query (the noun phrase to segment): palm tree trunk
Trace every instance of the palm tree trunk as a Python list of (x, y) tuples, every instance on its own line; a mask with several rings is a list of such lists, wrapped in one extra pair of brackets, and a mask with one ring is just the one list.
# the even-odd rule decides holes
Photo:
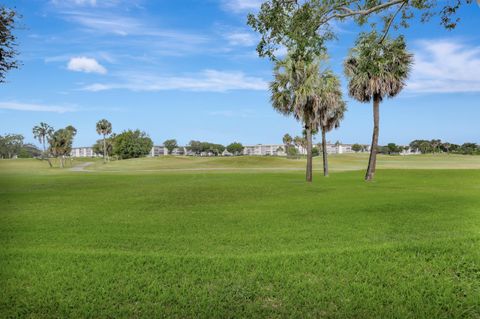
[(103, 161), (105, 165), (106, 163), (106, 144), (105, 135), (103, 135)]
[(312, 132), (310, 127), (306, 125), (305, 130), (306, 128), (307, 150), (307, 158), (306, 177), (306, 181), (308, 182), (312, 182), (313, 172), (312, 173), (313, 168), (312, 157), (313, 159), (312, 152)]
[(322, 144), (323, 162), (323, 166), (324, 176), (329, 176), (328, 161), (327, 147), (326, 138), (326, 133), (324, 129), (322, 127)]
[(373, 104), (373, 110), (374, 124), (372, 140), (369, 162), (365, 178), (366, 182), (367, 181), (373, 180), (376, 169), (376, 164), (377, 152), (379, 132), (379, 112), (380, 98), (375, 94)]
[(51, 169), (53, 166), (48, 155), (46, 151), (45, 140), (45, 138), (43, 138), (43, 148), (42, 161), (45, 157)]

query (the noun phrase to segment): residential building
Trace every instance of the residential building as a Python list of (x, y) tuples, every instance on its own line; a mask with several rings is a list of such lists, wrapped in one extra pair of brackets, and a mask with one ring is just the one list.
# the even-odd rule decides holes
[[(162, 145), (160, 146), (153, 146), (151, 150), (149, 155), (152, 157), (168, 155), (168, 151), (167, 148)], [(171, 155), (183, 155), (187, 154), (188, 155), (185, 147), (178, 147), (173, 150)]]
[(72, 157), (98, 157), (103, 156), (94, 152), (93, 147), (75, 147), (77, 148), (72, 148), (70, 155)]
[(286, 154), (284, 150), (285, 146), (281, 144), (267, 144), (265, 145), (261, 144), (257, 144), (259, 145), (249, 146), (244, 146), (243, 155), (247, 155), (268, 156), (285, 156)]

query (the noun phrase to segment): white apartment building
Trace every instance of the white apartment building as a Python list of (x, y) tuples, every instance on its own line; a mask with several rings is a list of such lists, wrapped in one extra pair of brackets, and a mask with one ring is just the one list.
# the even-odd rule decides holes
[(285, 146), (281, 144), (267, 144), (265, 145), (261, 144), (257, 144), (259, 145), (249, 146), (244, 146), (243, 155), (272, 156), (284, 156), (286, 155), (285, 150)]
[(94, 152), (93, 148), (91, 147), (75, 147), (77, 148), (72, 148), (70, 155), (72, 157), (100, 157), (101, 155)]

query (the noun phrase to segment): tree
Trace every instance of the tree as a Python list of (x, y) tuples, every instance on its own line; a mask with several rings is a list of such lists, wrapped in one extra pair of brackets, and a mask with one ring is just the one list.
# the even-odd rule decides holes
[(229, 144), (226, 148), (228, 152), (234, 155), (240, 155), (243, 153), (244, 147), (241, 143), (237, 142), (232, 142), (234, 143)]
[(103, 156), (103, 160), (104, 164), (106, 163), (108, 156), (108, 149), (106, 145), (106, 136), (111, 134), (112, 132), (112, 125), (108, 120), (104, 119), (102, 119), (96, 123), (96, 133), (103, 136), (103, 151), (104, 149)]
[(23, 146), (23, 142), (24, 138), (22, 135), (18, 134), (7, 134), (3, 136), (0, 136), (0, 158), (5, 158), (9, 159), (19, 155), (20, 152)]
[(470, 143), (465, 143), (460, 146), (460, 150), (459, 150), (461, 154), (470, 155), (478, 154), (480, 153), (480, 149), (478, 145), (476, 143), (472, 143), (468, 142)]
[(105, 154), (104, 149), (105, 147), (106, 153), (107, 154), (112, 154), (113, 152), (114, 143), (116, 135), (114, 133), (104, 140), (102, 139), (96, 141), (96, 143), (91, 147), (93, 147), (93, 151), (95, 154), (99, 154), (103, 156)]
[(450, 151), (452, 144), (448, 142), (443, 142), (445, 143), (442, 143), (440, 147), (448, 154), (450, 153)]
[(274, 81), (270, 84), (272, 106), (280, 113), (287, 116), (291, 115), (296, 119), (301, 122), (304, 128), (304, 138), (294, 138), (294, 142), (297, 146), (303, 144), (307, 151), (306, 181), (311, 183), (313, 175), (312, 140), (313, 133), (318, 131), (319, 123), (319, 108), (318, 89), (320, 68), (319, 63), (320, 59), (317, 57), (313, 60), (305, 59), (290, 52), (286, 58), (275, 63), (274, 72)]
[(321, 74), (318, 98), (320, 105), (319, 109), (320, 115), (319, 122), (320, 120), (320, 127), (322, 135), (322, 146), (323, 162), (324, 176), (329, 176), (328, 163), (328, 158), (326, 137), (326, 133), (339, 127), (342, 120), (347, 109), (346, 103), (343, 99), (340, 81), (331, 71), (327, 71)]
[(19, 151), (17, 155), (18, 155), (19, 158), (36, 158), (40, 156), (42, 156), (42, 151), (35, 146), (35, 145), (29, 143), (27, 144), (23, 144)]
[(202, 142), (194, 140), (192, 140), (188, 143), (187, 148), (187, 149), (196, 155), (199, 155), (202, 151)]
[(379, 129), (379, 108), (380, 104), (385, 97), (391, 98), (400, 93), (404, 86), (409, 74), (413, 61), (413, 56), (407, 51), (405, 42), (402, 36), (392, 40), (388, 37), (384, 38), (375, 31), (370, 33), (362, 33), (356, 41), (356, 46), (350, 51), (349, 55), (344, 63), (345, 73), (349, 81), (348, 85), (349, 95), (357, 100), (361, 102), (367, 103), (373, 100), (373, 110), (374, 126), (372, 138), (372, 143), (368, 167), (365, 177), (367, 181), (373, 180), (376, 167), (376, 156), (378, 143)]
[(387, 154), (391, 155), (395, 154), (399, 154), (402, 150), (401, 146), (399, 146), (394, 143), (389, 143), (388, 145), (387, 143), (386, 150)]
[(357, 144), (353, 144), (352, 146), (352, 150), (357, 153), (358, 152), (362, 151), (363, 147), (359, 144), (355, 143)]
[(306, 142), (304, 137), (299, 136), (295, 136), (293, 139), (293, 143), (296, 147), (298, 149), (305, 149)]
[(173, 150), (178, 147), (177, 141), (174, 139), (170, 139), (163, 142), (164, 146), (168, 151), (168, 154), (172, 154)]
[(48, 125), (47, 123), (41, 122), (38, 126), (34, 126), (32, 131), (35, 139), (36, 139), (41, 143), (43, 147), (42, 160), (46, 158), (48, 162), (50, 167), (52, 167), (52, 164), (47, 153), (46, 146), (46, 142), (48, 137), (54, 132), (54, 128)]
[(455, 0), (451, 2), (443, 2), (435, 0), (380, 0), (376, 1), (358, 0), (339, 0), (332, 1), (310, 0), (266, 0), (261, 6), (260, 11), (256, 14), (248, 14), (248, 24), (262, 36), (256, 48), (260, 57), (268, 57), (273, 60), (278, 60), (279, 48), (285, 48), (289, 51), (304, 57), (318, 55), (323, 53), (326, 41), (336, 38), (335, 29), (335, 24), (342, 21), (351, 20), (362, 26), (374, 19), (372, 26), (376, 26), (376, 22), (381, 21), (382, 28), (380, 37), (385, 38), (391, 28), (409, 27), (409, 20), (418, 16), (422, 22), (427, 22), (432, 17), (436, 15), (440, 17), (442, 25), (449, 30), (455, 28), (460, 19), (455, 14), (462, 5), (472, 3), (472, 0)]
[(285, 153), (289, 154), (288, 153), (288, 150), (292, 145), (293, 140), (291, 136), (288, 133), (283, 136), (282, 140), (285, 147)]
[(205, 143), (204, 150), (205, 148), (205, 152), (213, 154), (216, 156), (221, 155), (224, 151), (226, 149), (225, 146), (221, 145), (222, 144), (209, 143)]
[(73, 126), (67, 126), (66, 128), (57, 130), (47, 138), (50, 146), (49, 149), (50, 153), (55, 157), (60, 159), (60, 165), (63, 169), (65, 165), (65, 157), (70, 155), (72, 147), (73, 141), (74, 136), (76, 135), (77, 131)]
[(137, 129), (138, 130), (128, 130), (124, 131), (116, 136), (114, 141), (113, 154), (117, 155), (120, 159), (124, 159), (137, 158), (148, 155), (153, 147), (153, 142), (146, 133), (141, 131)]
[(298, 157), (299, 153), (297, 149), (298, 148), (293, 147), (289, 147), (287, 153), (287, 157), (291, 157), (296, 158)]
[(13, 32), (16, 27), (19, 15), (14, 9), (10, 9), (0, 5), (0, 83), (4, 83), (6, 79), (6, 75), (8, 71), (18, 68), (20, 63), (16, 59), (18, 52), (16, 49), (17, 44), (16, 43), (17, 39)]
[(435, 153), (439, 150), (439, 146), (440, 147), (442, 143), (440, 139), (434, 139), (430, 141), (430, 143), (432, 147), (433, 153)]

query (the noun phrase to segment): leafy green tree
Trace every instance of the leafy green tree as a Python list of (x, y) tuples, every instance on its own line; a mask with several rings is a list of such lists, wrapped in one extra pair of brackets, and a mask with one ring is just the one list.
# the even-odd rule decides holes
[(296, 55), (311, 59), (323, 53), (327, 41), (336, 38), (335, 24), (344, 21), (354, 21), (360, 25), (371, 22), (373, 27), (380, 26), (381, 30), (380, 38), (385, 38), (391, 28), (408, 27), (411, 19), (418, 16), (423, 23), (427, 21), (434, 16), (439, 16), (443, 26), (448, 29), (455, 28), (459, 20), (456, 14), (459, 8), (463, 5), (472, 3), (472, 0), (459, 0), (442, 2), (437, 0), (394, 0), (376, 1), (354, 0), (338, 0), (333, 1), (313, 0), (294, 1), (286, 0), (267, 0), (262, 3), (259, 13), (248, 15), (248, 23), (261, 37), (257, 46), (257, 51), (260, 57), (268, 57), (273, 60), (278, 60), (280, 48), (285, 48)]
[(228, 152), (234, 155), (239, 155), (243, 154), (244, 147), (241, 143), (237, 142), (232, 142), (234, 143), (229, 144), (226, 148)]
[(112, 132), (112, 125), (108, 120), (104, 119), (102, 119), (96, 123), (96, 133), (103, 136), (103, 150), (107, 150), (103, 152), (102, 151), (103, 156), (103, 160), (104, 164), (107, 162), (108, 154), (108, 149), (106, 143), (106, 136), (111, 134)]
[(355, 143), (357, 144), (353, 144), (352, 146), (352, 150), (357, 153), (358, 152), (362, 151), (363, 148), (362, 145)]
[(216, 156), (221, 155), (224, 151), (226, 149), (225, 146), (224, 146), (220, 144), (210, 143), (206, 142), (204, 146), (204, 151), (208, 153), (214, 154)]
[(20, 15), (13, 9), (8, 8), (4, 6), (0, 6), (0, 83), (4, 83), (6, 80), (6, 75), (8, 71), (18, 68), (20, 64), (16, 58), (18, 55), (18, 51), (16, 50), (17, 44), (17, 38), (13, 32), (17, 26)]
[(53, 127), (50, 126), (46, 123), (42, 122), (38, 125), (33, 127), (33, 130), (32, 130), (34, 138), (38, 140), (42, 145), (43, 147), (42, 160), (46, 158), (48, 162), (50, 167), (52, 167), (52, 164), (49, 158), (49, 154), (47, 154), (46, 143), (47, 139), (54, 131)]
[(318, 147), (313, 147), (312, 150), (312, 156), (315, 157), (320, 155), (320, 151)]
[(116, 134), (113, 133), (107, 138), (105, 140), (101, 139), (96, 141), (96, 143), (92, 146), (94, 154), (99, 154), (103, 156), (105, 154), (104, 149), (105, 147), (106, 151), (106, 154), (113, 154), (113, 150)]
[(19, 155), (20, 152), (23, 146), (23, 142), (24, 138), (22, 135), (18, 134), (7, 134), (3, 136), (0, 136), (0, 157), (9, 159)]
[(291, 148), (288, 148), (287, 153), (287, 157), (297, 158), (299, 156), (299, 152), (297, 148), (293, 147), (289, 147)]
[(374, 126), (370, 156), (368, 167), (365, 178), (368, 182), (374, 178), (376, 166), (376, 159), (379, 131), (379, 108), (380, 104), (385, 97), (391, 98), (397, 95), (403, 88), (408, 77), (413, 61), (413, 56), (407, 51), (405, 42), (403, 37), (399, 37), (393, 40), (387, 37), (385, 38), (375, 32), (364, 33), (357, 39), (355, 48), (352, 49), (344, 64), (345, 68), (345, 73), (349, 81), (348, 85), (349, 95), (359, 101), (366, 103), (373, 101), (373, 108)]
[(478, 154), (480, 153), (480, 149), (478, 145), (475, 143), (463, 143), (460, 148), (460, 152), (461, 154), (470, 155)]
[(187, 151), (188, 150), (196, 155), (199, 155), (202, 151), (202, 142), (194, 140), (192, 140), (188, 143), (187, 147)]
[(48, 138), (49, 146), (50, 144), (49, 150), (52, 155), (60, 160), (60, 164), (61, 168), (65, 168), (65, 157), (70, 155), (73, 143), (73, 140), (77, 132), (77, 130), (72, 126), (67, 126), (66, 128), (57, 130), (52, 134)]
[(388, 143), (386, 147), (387, 154), (391, 155), (395, 154), (399, 154), (402, 150), (401, 146), (396, 145), (395, 143)]
[(138, 130), (128, 130), (124, 131), (116, 136), (114, 140), (113, 154), (117, 155), (119, 159), (124, 159), (137, 158), (145, 156), (149, 154), (153, 146), (153, 142), (146, 133), (141, 131), (137, 129)]
[(168, 154), (172, 154), (173, 150), (175, 150), (178, 146), (178, 144), (176, 140), (174, 139), (169, 139), (165, 141), (164, 140), (163, 146), (168, 150)]
[(42, 156), (42, 151), (35, 146), (35, 145), (29, 143), (27, 144), (23, 144), (21, 148), (18, 153), (18, 157), (21, 158), (36, 158)]

